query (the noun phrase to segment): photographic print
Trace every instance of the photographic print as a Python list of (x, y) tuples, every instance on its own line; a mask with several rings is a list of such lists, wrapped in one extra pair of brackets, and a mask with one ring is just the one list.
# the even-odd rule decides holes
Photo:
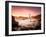
[[(44, 27), (45, 25), (44, 25), (44, 3), (18, 2), (17, 1), (13, 1), (11, 2), (10, 0), (9, 2), (6, 2), (6, 5), (9, 5), (6, 7), (7, 10), (5, 11), (9, 13), (7, 14), (9, 19), (6, 20), (10, 20), (8, 21), (8, 25), (7, 25), (8, 27), (5, 28), (8, 28), (8, 31), (7, 32), (8, 32), (8, 34), (6, 33), (7, 35), (12, 35), (13, 34), (13, 35), (16, 35), (16, 34), (19, 35), (20, 34), (21, 35), (21, 34), (40, 34), (40, 33), (44, 33)], [(8, 4), (9, 3), (9, 4)], [(9, 14), (9, 15), (8, 14)], [(7, 30), (7, 29), (6, 29)]]
[(12, 11), (11, 9), (12, 15), (12, 31), (21, 30), (40, 30), (41, 28), (41, 7), (35, 7), (23, 6), (12, 6)]

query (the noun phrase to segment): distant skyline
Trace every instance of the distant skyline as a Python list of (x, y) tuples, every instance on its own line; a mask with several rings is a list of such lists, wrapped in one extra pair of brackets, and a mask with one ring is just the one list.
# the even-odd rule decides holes
[(31, 16), (36, 16), (40, 14), (41, 14), (41, 7), (32, 7), (20, 6), (12, 6), (12, 10), (11, 8), (12, 14), (14, 16), (22, 16), (29, 17), (29, 13)]

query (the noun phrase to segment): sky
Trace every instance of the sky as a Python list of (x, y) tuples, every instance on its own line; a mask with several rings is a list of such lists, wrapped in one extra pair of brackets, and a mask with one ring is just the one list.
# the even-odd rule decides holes
[(41, 14), (41, 7), (32, 7), (20, 6), (12, 6), (12, 10), (11, 8), (12, 12), (12, 15), (15, 16), (23, 16), (28, 17), (30, 13), (31, 16), (36, 16), (40, 14)]

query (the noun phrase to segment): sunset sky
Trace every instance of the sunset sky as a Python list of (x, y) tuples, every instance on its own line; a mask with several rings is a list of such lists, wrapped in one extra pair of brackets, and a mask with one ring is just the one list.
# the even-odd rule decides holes
[(12, 15), (15, 16), (23, 16), (28, 17), (29, 15), (30, 14), (32, 15), (30, 16), (35, 16), (41, 14), (41, 7), (32, 7), (20, 6), (12, 6)]

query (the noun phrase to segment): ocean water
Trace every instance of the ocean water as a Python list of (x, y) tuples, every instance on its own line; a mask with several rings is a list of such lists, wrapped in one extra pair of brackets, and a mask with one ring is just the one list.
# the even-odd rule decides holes
[(37, 23), (40, 22), (36, 19), (26, 19), (24, 20), (20, 19), (16, 19), (16, 20), (19, 24), (18, 23), (19, 26), (30, 27), (34, 27), (39, 24)]

